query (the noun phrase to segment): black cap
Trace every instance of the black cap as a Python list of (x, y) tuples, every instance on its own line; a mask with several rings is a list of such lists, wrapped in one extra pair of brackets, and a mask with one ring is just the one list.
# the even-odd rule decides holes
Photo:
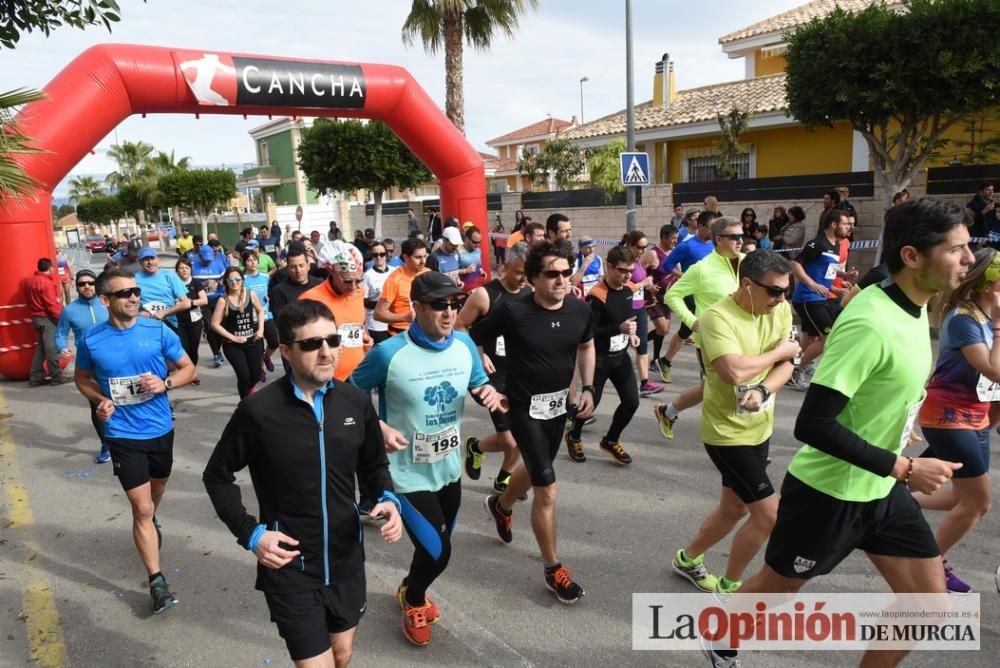
[(460, 288), (456, 286), (453, 280), (444, 274), (436, 271), (427, 271), (414, 278), (411, 287), (410, 296), (412, 301), (436, 300), (454, 296), (468, 294)]
[(81, 269), (76, 273), (75, 280), (78, 281), (82, 277), (88, 277), (92, 278), (96, 280), (97, 276), (95, 272), (89, 269)]

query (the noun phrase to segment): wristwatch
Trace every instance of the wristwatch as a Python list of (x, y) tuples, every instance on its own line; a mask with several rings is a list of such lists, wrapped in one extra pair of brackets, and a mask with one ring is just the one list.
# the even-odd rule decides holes
[(164, 379), (164, 385), (166, 389), (166, 391), (169, 391), (173, 389), (173, 385), (172, 381), (169, 376)]
[(766, 403), (772, 394), (772, 392), (762, 383), (750, 389), (759, 391), (762, 395), (762, 399), (761, 404)]
[(589, 391), (591, 393), (592, 397), (596, 395), (596, 391), (594, 386), (592, 385), (583, 385), (581, 389), (581, 392), (585, 391)]

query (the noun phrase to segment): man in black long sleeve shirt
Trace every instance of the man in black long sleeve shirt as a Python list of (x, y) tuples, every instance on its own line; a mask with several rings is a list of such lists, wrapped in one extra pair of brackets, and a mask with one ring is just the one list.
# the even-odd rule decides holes
[[(337, 666), (346, 666), (350, 659), (355, 628), (366, 607), (363, 530), (355, 499), (354, 481), (357, 474), (378, 501), (369, 514), (389, 520), (380, 529), (387, 543), (399, 540), (403, 531), (398, 502), (393, 492), (379, 420), (367, 393), (333, 379), (339, 344), (338, 328), (327, 306), (307, 299), (289, 304), (278, 318), (281, 353), (290, 362), (291, 374), (240, 402), (204, 470), (203, 481), (218, 515), (236, 537), (239, 544), (256, 555), (258, 562), (256, 588), (264, 592), (271, 614), (294, 662), (330, 656)], [(258, 520), (245, 510), (234, 474), (248, 466), (261, 513)]]
[[(944, 569), (938, 545), (910, 490), (933, 493), (962, 465), (937, 459), (903, 457), (923, 396), (933, 359), (925, 304), (937, 293), (956, 289), (973, 261), (963, 209), (925, 197), (893, 208), (886, 218), (884, 256), (891, 279), (861, 292), (838, 320), (827, 341), (825, 355), (812, 382), (796, 424), (795, 436), (806, 443), (792, 460), (783, 485), (776, 523), (766, 550), (764, 568), (742, 586), (740, 593), (795, 593), (813, 576), (827, 574), (856, 549), (863, 549), (895, 593), (946, 593)], [(896, 665), (909, 650), (887, 650), (865, 654), (864, 665)], [(713, 665), (729, 665), (733, 651), (715, 648), (709, 653)]]

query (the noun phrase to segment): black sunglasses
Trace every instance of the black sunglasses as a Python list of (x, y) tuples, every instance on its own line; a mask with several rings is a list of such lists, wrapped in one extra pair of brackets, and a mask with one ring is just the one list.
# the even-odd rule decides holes
[(545, 270), (541, 271), (541, 275), (549, 279), (554, 279), (560, 276), (566, 278), (570, 278), (574, 273), (572, 269), (562, 270), (564, 271), (554, 270)]
[(766, 285), (759, 282), (753, 279), (749, 279), (754, 283), (763, 289), (771, 297), (778, 297), (785, 294), (788, 288), (786, 287), (781, 287)]
[(86, 287), (92, 287), (96, 285), (97, 284), (93, 281), (86, 281), (82, 282), (77, 282), (76, 285), (77, 288)]
[(131, 297), (139, 297), (141, 294), (141, 288), (136, 287), (110, 292), (106, 296), (119, 298), (120, 299), (127, 299)]
[(310, 352), (319, 350), (324, 342), (331, 348), (336, 348), (340, 346), (341, 340), (340, 334), (332, 334), (325, 337), (316, 337), (305, 339), (292, 341), (293, 344), (298, 344), (300, 348), (303, 352)]
[(738, 241), (742, 242), (743, 238), (743, 233), (734, 233), (732, 234), (720, 234), (716, 235), (717, 237), (734, 241)]
[(341, 278), (341, 281), (346, 285), (355, 286), (360, 285), (363, 281), (363, 279), (351, 279)]
[(386, 257), (387, 255), (387, 253), (383, 252), (381, 253), (372, 253), (372, 257)]
[(633, 273), (635, 268), (634, 266), (630, 267), (614, 267), (615, 270), (623, 274), (629, 275)]
[(435, 311), (444, 311), (449, 308), (457, 312), (464, 306), (466, 300), (454, 300), (452, 301), (438, 300), (432, 301), (421, 301), (420, 303), (428, 306)]

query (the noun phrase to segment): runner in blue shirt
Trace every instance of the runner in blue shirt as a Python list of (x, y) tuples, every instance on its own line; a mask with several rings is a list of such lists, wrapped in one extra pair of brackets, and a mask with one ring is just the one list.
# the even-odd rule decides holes
[[(210, 323), (215, 304), (222, 293), (222, 276), (229, 265), (224, 256), (216, 254), (211, 246), (204, 245), (199, 247), (197, 234), (194, 239), (198, 254), (192, 259), (192, 276), (205, 282), (209, 303), (201, 309), (205, 323)], [(210, 327), (206, 327), (206, 338), (213, 354), (213, 367), (218, 368), (224, 364), (224, 357), (221, 350), (222, 338)]]
[[(711, 211), (702, 211), (698, 216), (697, 234), (688, 237), (678, 244), (662, 263), (661, 268), (666, 273), (674, 272), (678, 277), (696, 263), (711, 253), (714, 249), (710, 227), (712, 221), (719, 216)], [(679, 271), (674, 270), (679, 266)]]
[(260, 382), (266, 381), (266, 372), (275, 372), (275, 367), (271, 359), (279, 344), (278, 330), (270, 308), (268, 287), (270, 276), (259, 271), (259, 257), (256, 251), (248, 248), (241, 254), (241, 259), (245, 267), (244, 280), (246, 287), (256, 294), (264, 310), (265, 315), (264, 330), (264, 337), (266, 344), (263, 361), (266, 371), (261, 373)]
[(463, 460), (461, 427), (466, 390), (490, 410), (500, 410), (502, 398), (489, 383), (474, 343), (465, 332), (454, 332), (455, 319), (466, 295), (449, 277), (434, 271), (421, 274), (412, 281), (411, 298), (416, 318), (408, 330), (377, 345), (351, 375), (348, 381), (364, 390), (379, 389), (379, 415), (384, 422), (399, 430), (406, 441), (402, 448), (389, 453), (390, 472), (395, 490), (401, 502), (403, 523), (416, 550), (408, 573), (396, 593), (403, 612), (403, 634), (413, 644), (426, 645), (432, 639), (429, 625), (441, 618), (437, 606), (425, 595), (430, 584), (444, 572), (451, 555), (451, 539), (460, 505)]
[[(179, 337), (161, 322), (151, 318), (139, 318), (141, 291), (132, 275), (124, 270), (110, 270), (99, 276), (102, 301), (108, 309), (108, 321), (90, 328), (79, 345), (74, 381), (81, 393), (96, 406), (97, 417), (106, 422), (105, 441), (109, 447), (115, 473), (131, 504), (133, 540), (149, 576), (153, 613), (157, 614), (177, 603), (160, 570), (159, 549), (162, 540), (155, 516), (171, 472), (174, 434), (170, 406), (165, 393), (188, 383), (196, 377), (196, 369), (182, 347)], [(168, 362), (176, 368), (169, 372)]]
[[(68, 335), (71, 329), (78, 348), (86, 332), (94, 326), (108, 320), (108, 311), (96, 296), (96, 274), (87, 268), (76, 273), (76, 286), (78, 297), (66, 305), (62, 311), (56, 328), (55, 337), (56, 348), (64, 359), (72, 356), (68, 341)], [(110, 454), (104, 440), (105, 424), (97, 416), (97, 405), (91, 401), (91, 420), (101, 444), (100, 450), (94, 461), (99, 464), (110, 461)]]
[(140, 315), (164, 321), (176, 332), (177, 324), (176, 312), (189, 310), (191, 306), (186, 287), (175, 273), (166, 271), (159, 271), (159, 260), (157, 250), (145, 246), (139, 251), (138, 258), (143, 271), (135, 275), (137, 286), (142, 290)]

